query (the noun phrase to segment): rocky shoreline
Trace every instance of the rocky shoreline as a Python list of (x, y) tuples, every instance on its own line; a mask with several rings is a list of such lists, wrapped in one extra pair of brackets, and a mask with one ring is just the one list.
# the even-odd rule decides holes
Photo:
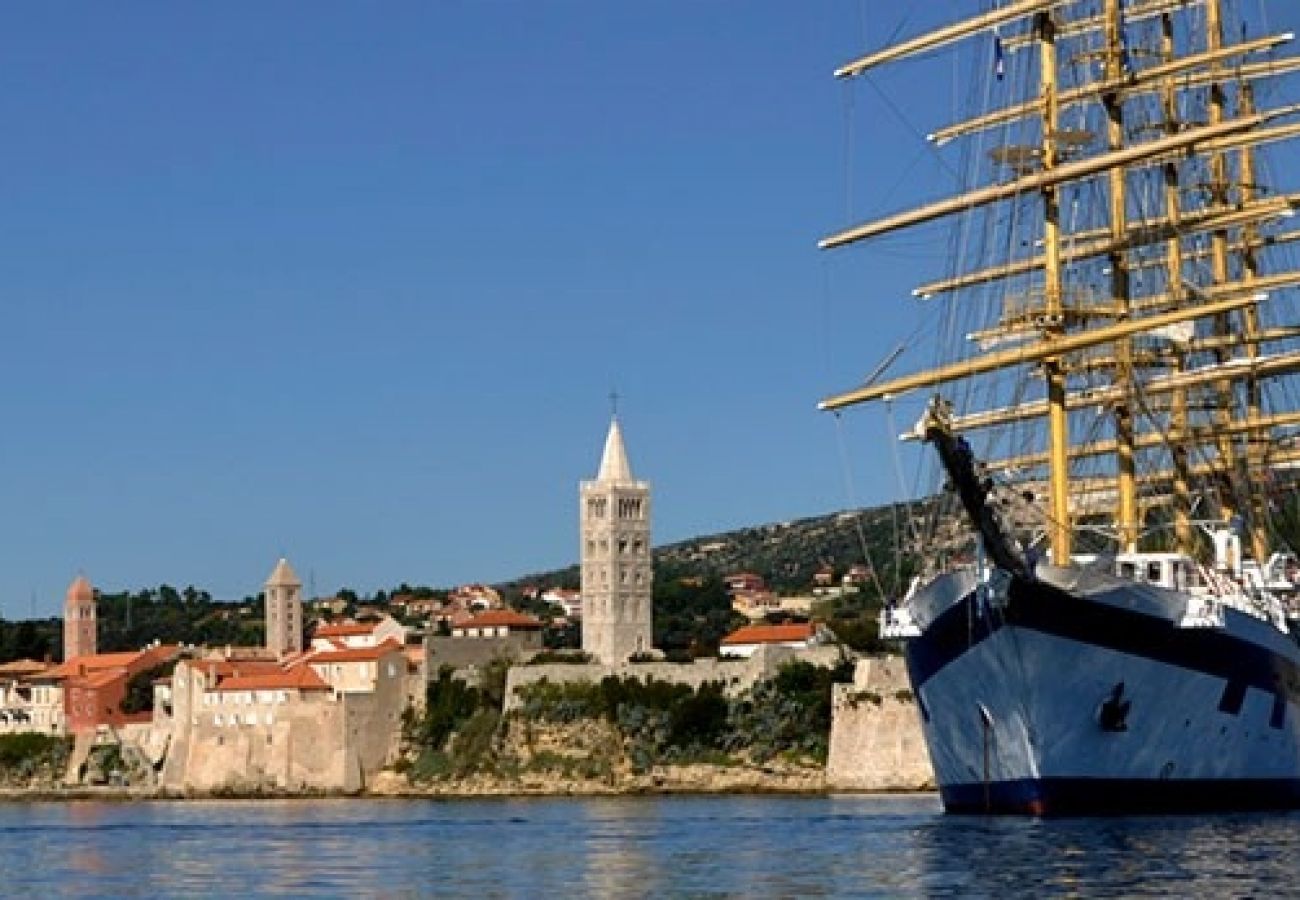
[(48, 783), (26, 787), (7, 786), (0, 789), (0, 802), (50, 802), (96, 800), (102, 801), (372, 798), (447, 799), (534, 797), (618, 797), (690, 794), (822, 794), (830, 791), (824, 769), (804, 766), (732, 767), (701, 765), (660, 766), (644, 774), (625, 774), (609, 779), (562, 778), (538, 773), (515, 776), (484, 774), (414, 784), (402, 774), (386, 770), (362, 791), (351, 793), (316, 791), (291, 792), (233, 785), (213, 792), (175, 792), (152, 787), (110, 786), (61, 786)]

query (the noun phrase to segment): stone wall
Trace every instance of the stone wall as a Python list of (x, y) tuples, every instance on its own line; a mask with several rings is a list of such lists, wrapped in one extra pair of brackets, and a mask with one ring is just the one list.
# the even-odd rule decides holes
[(503, 637), (477, 638), (460, 638), (430, 635), (425, 638), (425, 653), (427, 677), (435, 681), (442, 666), (449, 666), (456, 669), (485, 666), (498, 658), (513, 661), (527, 657), (541, 649), (540, 638), (527, 635), (514, 635)]
[(171, 791), (356, 791), (364, 788), (383, 766), (395, 761), (400, 744), (400, 719), (413, 688), (406, 667), (377, 666), (374, 691), (358, 692), (320, 691), (290, 692), (286, 702), (263, 703), (261, 695), (281, 692), (252, 691), (252, 704), (204, 706), (201, 701), (207, 683), (202, 672), (182, 661), (173, 677), (174, 709), (171, 740), (161, 774), (161, 786)]
[(853, 685), (834, 685), (832, 725), (827, 770), (827, 782), (830, 789), (876, 791), (899, 791), (933, 789), (935, 780), (922, 732), (919, 709), (913, 697), (903, 660), (896, 656), (861, 659), (857, 664)]
[(698, 687), (709, 682), (721, 682), (727, 696), (738, 696), (760, 681), (772, 677), (783, 664), (797, 659), (828, 667), (836, 666), (842, 657), (841, 648), (833, 646), (799, 649), (772, 646), (761, 648), (748, 658), (702, 658), (683, 664), (663, 662), (629, 663), (618, 665), (572, 664), (523, 665), (509, 668), (506, 687), (505, 713), (517, 709), (522, 705), (517, 692), (520, 687), (545, 680), (554, 683), (597, 683), (608, 676), (655, 680)]

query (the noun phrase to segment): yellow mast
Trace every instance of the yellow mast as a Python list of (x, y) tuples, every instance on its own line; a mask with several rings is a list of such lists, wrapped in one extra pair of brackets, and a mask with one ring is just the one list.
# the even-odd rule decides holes
[[(1284, 33), (1262, 38), (1218, 50), (1169, 59), (1163, 63), (1139, 71), (1088, 83), (1060, 92), (1058, 99), (1058, 109), (1063, 112), (1075, 105), (1112, 95), (1123, 100), (1160, 90), (1175, 76), (1179, 76), (1178, 85), (1182, 90), (1209, 85), (1212, 72), (1195, 70), (1212, 62), (1224, 62), (1237, 57), (1272, 50), (1292, 40), (1294, 34)], [(1017, 121), (1040, 112), (1042, 99), (1035, 98), (1018, 104), (989, 112), (939, 129), (929, 134), (928, 140), (941, 146), (955, 138)], [(1235, 73), (1239, 79), (1246, 80), (1282, 74), (1300, 67), (1300, 60), (1290, 59), (1241, 65)]]
[[(1030, 363), (1072, 349), (1084, 349), (1083, 341), (1088, 340), (1092, 346), (1146, 330), (1240, 308), (1260, 298), (1254, 297), (1243, 300), (1189, 307), (1106, 327), (1104, 333), (1095, 337), (1089, 331), (1071, 334), (1056, 345), (1028, 355), (998, 354), (994, 363), (971, 369), (969, 363), (896, 379), (883, 385), (874, 385), (823, 400), (818, 407), (824, 410), (838, 409), (857, 403), (884, 398), (1013, 365)], [(1262, 357), (1252, 365), (1245, 358), (1223, 366), (1186, 370), (1152, 379), (1143, 384), (1144, 396), (1155, 396), (1204, 386), (1222, 380), (1226, 368), (1236, 377), (1252, 376), (1262, 380), (1300, 373), (1300, 353), (1287, 353)], [(965, 432), (1039, 418), (1048, 415), (1046, 402), (1032, 400), (1009, 407), (952, 417), (948, 427), (955, 432)], [(1121, 397), (1113, 387), (1082, 389), (1067, 396), (1066, 405), (1071, 411), (1119, 401)]]
[[(1253, 558), (1260, 563), (1266, 562), (1270, 550), (1263, 476), (1269, 437), (1267, 428), (1256, 428), (1249, 432), (1247, 438), (1247, 482), (1250, 498), (1249, 541)], [(1240, 153), (1241, 200), (1244, 204), (1253, 201), (1257, 191), (1254, 147), (1244, 146)], [(1243, 282), (1252, 283), (1258, 278), (1258, 261), (1255, 251), (1258, 241), (1258, 228), (1247, 224), (1242, 241)], [(1258, 311), (1252, 308), (1244, 311), (1246, 357), (1253, 362), (1259, 358), (1261, 333)], [(1247, 380), (1247, 419), (1258, 423), (1262, 417), (1262, 393), (1259, 379), (1252, 377)], [(1244, 80), (1239, 86), (1240, 109), (1248, 111), (1255, 109), (1253, 86)]]
[[(1174, 535), (1176, 548), (1185, 555), (1194, 551), (1195, 537), (1191, 522), (1191, 479), (1187, 437), (1188, 427), (1187, 389), (1179, 386), (1172, 393), (1170, 421), (1170, 450), (1172, 469), (1171, 493), (1173, 498)], [(1183, 281), (1183, 256), (1178, 224), (1182, 216), (1180, 196), (1181, 186), (1177, 161), (1169, 161), (1164, 164), (1164, 186), (1165, 214), (1172, 227), (1166, 247), (1166, 270), (1169, 296), (1176, 306), (1181, 306), (1185, 297)], [(1166, 80), (1162, 94), (1163, 115), (1166, 132), (1173, 135), (1180, 129), (1177, 114), (1177, 93), (1172, 80)], [(1162, 18), (1161, 49), (1163, 59), (1168, 62), (1175, 58), (1173, 18), (1167, 13)], [(1178, 350), (1177, 367), (1180, 372), (1186, 368), (1186, 353)]]
[[(834, 249), (947, 216), (971, 211), (980, 207), (1022, 196), (1036, 190), (1046, 193), (1064, 184), (1104, 173), (1117, 166), (1173, 155), (1216, 140), (1250, 132), (1278, 118), (1300, 113), (1300, 104), (1204, 127), (1195, 127), (1148, 143), (1133, 145), (1117, 152), (1048, 167), (1044, 158), (1044, 171), (1010, 182), (997, 184), (878, 220), (854, 226), (826, 237), (818, 242), (819, 249)], [(1053, 102), (1049, 118), (1054, 122), (1058, 116)]]
[(939, 48), (975, 34), (995, 28), (1060, 4), (1063, 0), (1020, 0), (1005, 7), (945, 27), (859, 58), (838, 68), (834, 74), (837, 79), (853, 78), (876, 66), (920, 53)]
[[(1056, 356), (1045, 359), (1043, 364), (1048, 406), (1049, 510), (1047, 529), (1051, 562), (1058, 566), (1067, 566), (1071, 563), (1072, 537), (1068, 491), (1068, 423), (1066, 407), (1066, 373), (1062, 358)], [(1060, 228), (1060, 192), (1056, 184), (1049, 184), (1043, 188), (1045, 279), (1044, 286), (1045, 340), (1050, 344), (1064, 336)], [(1057, 56), (1054, 21), (1049, 13), (1039, 13), (1035, 23), (1040, 51), (1039, 61), (1042, 104), (1042, 165), (1045, 173), (1051, 173), (1057, 164), (1057, 133), (1059, 127), (1057, 101)]]
[[(1118, 474), (1116, 516), (1117, 537), (1121, 552), (1136, 552), (1140, 526), (1137, 500), (1134, 419), (1132, 406), (1133, 346), (1131, 339), (1126, 338), (1116, 343), (1115, 385), (1126, 396), (1115, 406), (1116, 452)], [(1123, 75), (1120, 0), (1106, 0), (1104, 8), (1105, 76), (1108, 82), (1117, 83)], [(1126, 172), (1121, 166), (1109, 171), (1110, 221), (1111, 241), (1118, 246), (1127, 232), (1127, 211)], [(1111, 293), (1118, 320), (1130, 318), (1130, 285), (1126, 254), (1120, 249), (1109, 254), (1112, 284)], [(1121, 150), (1124, 140), (1123, 101), (1116, 93), (1104, 94), (1104, 105), (1107, 117), (1108, 149), (1112, 152)]]
[[(1223, 151), (1213, 151), (1210, 156), (1210, 191), (1213, 208), (1222, 209), (1229, 205), (1230, 189), (1227, 161)], [(1229, 282), (1228, 232), (1221, 229), (1211, 233), (1211, 275), (1213, 287)], [(1223, 49), (1222, 13), (1220, 0), (1206, 0), (1206, 32), (1207, 50), (1213, 52)], [(1225, 91), (1221, 80), (1216, 78), (1209, 84), (1209, 124), (1214, 125), (1222, 123), (1225, 117)], [(1214, 386), (1217, 399), (1215, 418), (1221, 425), (1232, 421), (1232, 382), (1225, 380)], [(1218, 443), (1220, 472), (1229, 479), (1236, 467), (1236, 448), (1231, 436), (1225, 433)], [(1219, 492), (1220, 514), (1225, 521), (1236, 516), (1235, 496), (1229, 484), (1224, 484)], [(1228, 334), (1230, 327), (1228, 316), (1215, 317), (1215, 334)], [(1221, 363), (1228, 358), (1226, 351), (1217, 351), (1216, 357)], [(1221, 73), (1220, 65), (1211, 64), (1211, 73)]]
[[(1042, 299), (1026, 307), (1009, 297), (997, 328), (987, 329), (988, 344), (1027, 343), (828, 397), (820, 408), (833, 409), (1014, 366), (1037, 365), (1045, 382), (1045, 397), (983, 416), (991, 422), (1041, 415), (1048, 425), (1045, 452), (1018, 459), (1045, 458), (1047, 485), (1047, 533), (1052, 562), (1069, 565), (1072, 549), (1071, 460), (1110, 451), (1116, 460), (1110, 497), (1121, 551), (1137, 550), (1147, 481), (1136, 472), (1137, 450), (1153, 446), (1157, 434), (1137, 434), (1137, 366), (1143, 369), (1142, 396), (1165, 394), (1152, 405), (1153, 414), (1169, 411), (1164, 437), (1172, 438), (1171, 492), (1175, 500), (1175, 531), (1181, 549), (1192, 550), (1191, 477), (1204, 468), (1231, 474), (1239, 462), (1256, 472), (1266, 463), (1269, 432), (1260, 393), (1262, 379), (1300, 370), (1300, 354), (1266, 355), (1270, 339), (1254, 308), (1268, 290), (1300, 283), (1300, 272), (1261, 277), (1254, 253), (1272, 240), (1261, 238), (1260, 224), (1300, 207), (1300, 195), (1271, 196), (1254, 188), (1254, 145), (1300, 136), (1300, 126), (1265, 127), (1279, 118), (1300, 113), (1300, 106), (1258, 113), (1250, 91), (1250, 80), (1295, 70), (1296, 60), (1249, 63), (1245, 57), (1274, 49), (1294, 37), (1283, 33), (1225, 47), (1221, 0), (1101, 0), (1099, 15), (1083, 22), (1060, 23), (1054, 10), (1074, 0), (1005, 0), (1002, 8), (861, 57), (836, 70), (841, 79), (1027, 18), (1031, 25), (1010, 39), (1038, 45), (1038, 98), (948, 128), (934, 136), (942, 140), (1029, 116), (1042, 119), (1037, 171), (1017, 171), (1015, 180), (991, 184), (833, 233), (818, 243), (824, 249), (840, 247), (990, 205), (1043, 198), (1042, 253), (926, 285), (919, 293), (941, 293), (1042, 270)], [(1062, 112), (1070, 104), (1100, 100), (1107, 118), (1106, 151), (1079, 159), (1067, 158)], [(1059, 75), (1058, 40), (1082, 28), (1101, 30), (1103, 71), (1087, 84), (1074, 84)], [(1108, 218), (1101, 229), (1067, 234), (1062, 208), (1067, 183), (1108, 190)], [(1126, 71), (1122, 28), (1136, 13), (1163, 23), (1164, 59), (1157, 64)], [(1164, 172), (1164, 218), (1129, 223), (1130, 178), (1143, 166)], [(1165, 134), (1144, 143), (1131, 143), (1125, 129), (1125, 99), (1158, 93), (1164, 107)], [(1114, 440), (1069, 448), (1069, 411), (1109, 403), (1114, 413)], [(1078, 288), (1065, 275), (1069, 264), (1091, 257), (1106, 257), (1110, 281), (1108, 298), (1084, 304), (1069, 298)], [(1175, 56), (1173, 15), (1204, 4), (1204, 51)], [(1208, 162), (1208, 197), (1183, 211), (1182, 162), (1194, 155)], [(1176, 116), (1178, 101), (1192, 91), (1208, 92), (1209, 113), (1205, 122), (1182, 123)], [(1163, 265), (1168, 286), (1163, 296), (1135, 290), (1138, 268)], [(1209, 388), (1219, 401), (1210, 417), (1189, 411), (1192, 390)], [(1185, 280), (1188, 261), (1208, 257), (1211, 278), (1194, 286)], [(1203, 319), (1214, 323), (1213, 336), (1193, 338), (1170, 326)], [(1186, 448), (1214, 441), (1218, 458), (1192, 467)], [(1209, 251), (1184, 250), (1181, 240), (1197, 231), (1210, 234)], [(1228, 119), (1224, 77), (1237, 78), (1240, 103)], [(1173, 341), (1160, 345), (1134, 342), (1134, 336), (1160, 330)], [(1112, 372), (1112, 383), (1083, 387), (1084, 372)], [(947, 423), (953, 432), (986, 425), (974, 415)], [(1129, 251), (1159, 243), (1164, 250), (1136, 260)], [(1249, 520), (1263, 523), (1262, 507), (1252, 494)], [(1244, 380), (1249, 392), (1234, 400), (1233, 385)], [(1236, 254), (1242, 254), (1239, 283), (1232, 283)], [(1252, 532), (1252, 547), (1260, 557), (1264, 539)], [(1222, 515), (1235, 512), (1225, 491)], [(1195, 370), (1208, 353), (1217, 364)], [(1080, 273), (1095, 278), (1096, 266)]]
[[(1115, 243), (1107, 228), (1105, 233), (1086, 231), (1072, 234), (1069, 246), (1062, 250), (1062, 262), (1071, 263), (1115, 252), (1125, 251), (1160, 242), (1168, 242), (1178, 237), (1218, 228), (1235, 227), (1247, 223), (1255, 223), (1287, 215), (1300, 206), (1300, 194), (1287, 194), (1242, 205), (1240, 209), (1220, 211), (1195, 211), (1182, 213), (1174, 220), (1167, 216), (1153, 221), (1146, 221), (1131, 228), (1121, 241)], [(929, 282), (912, 289), (913, 296), (928, 299), (940, 294), (1037, 271), (1045, 266), (1043, 256), (1034, 256), (939, 281)], [(1163, 163), (1166, 172), (1176, 161), (1170, 158)]]
[[(1037, 344), (972, 357), (955, 363), (870, 385), (824, 399), (819, 404), (820, 410), (830, 411), (861, 403), (890, 397), (921, 388), (933, 388), (946, 383), (1001, 369), (1058, 359), (1064, 355), (1183, 322), (1229, 312), (1260, 302), (1267, 295), (1236, 291), (1224, 298), (1200, 305), (1188, 306), (1089, 330), (1060, 335)], [(1081, 403), (1115, 402), (1121, 397), (1112, 386), (1088, 391)], [(1268, 361), (1264, 361), (1255, 369), (1260, 375), (1269, 371)], [(1300, 356), (1294, 361), (1289, 357), (1282, 361), (1289, 366), (1300, 366)], [(1216, 380), (1224, 377), (1216, 371), (1207, 376)], [(1021, 405), (1026, 409), (1035, 407), (1032, 401)], [(1146, 386), (1147, 391), (1153, 390), (1153, 383)], [(1204, 374), (1190, 373), (1204, 379)], [(1202, 382), (1189, 379), (1189, 384)]]

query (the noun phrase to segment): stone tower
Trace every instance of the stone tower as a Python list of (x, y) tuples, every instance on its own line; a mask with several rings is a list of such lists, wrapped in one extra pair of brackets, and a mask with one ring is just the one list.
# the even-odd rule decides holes
[(597, 479), (581, 482), (581, 539), (582, 649), (602, 664), (620, 664), (636, 653), (648, 652), (652, 646), (652, 589), (650, 489), (648, 483), (633, 479), (617, 417), (611, 420)]
[(286, 560), (281, 558), (265, 584), (266, 648), (280, 655), (302, 651), (303, 645), (302, 584)]
[(89, 581), (83, 576), (79, 575), (70, 586), (66, 594), (64, 614), (64, 661), (70, 660), (78, 657), (94, 655), (97, 651), (97, 617), (94, 591)]

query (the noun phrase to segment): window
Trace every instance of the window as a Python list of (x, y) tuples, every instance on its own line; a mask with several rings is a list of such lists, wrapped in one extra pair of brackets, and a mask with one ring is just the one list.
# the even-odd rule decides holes
[(1146, 580), (1153, 583), (1162, 583), (1162, 564), (1158, 561), (1148, 563), (1147, 569)]

